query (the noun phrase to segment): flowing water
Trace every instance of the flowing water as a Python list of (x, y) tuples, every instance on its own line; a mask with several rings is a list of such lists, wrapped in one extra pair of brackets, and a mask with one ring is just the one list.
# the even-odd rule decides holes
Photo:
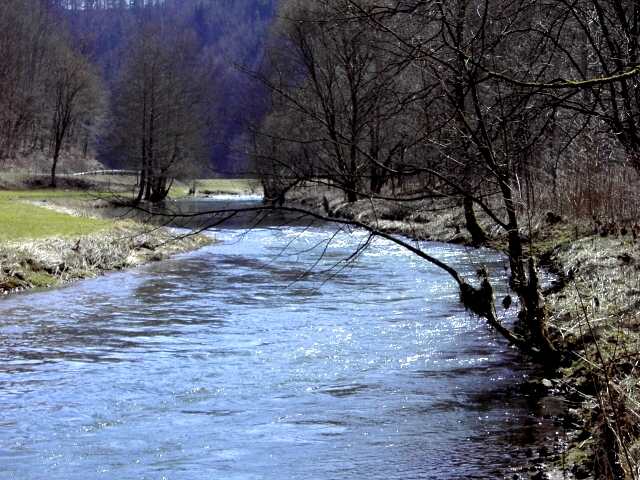
[[(522, 460), (524, 447), (535, 440), (537, 419), (527, 399), (514, 387), (526, 374), (515, 354), (480, 321), (466, 314), (458, 303), (455, 285), (441, 272), (387, 241), (376, 241), (345, 265), (342, 261), (367, 239), (361, 232), (335, 234), (328, 226), (257, 227), (248, 232), (236, 226), (212, 232), (221, 243), (154, 265), (84, 281), (65, 288), (14, 296), (0, 301), (0, 479), (391, 479), (501, 478)], [(504, 278), (503, 259), (494, 253), (438, 244), (422, 244), (470, 274), (482, 263), (496, 276)]]

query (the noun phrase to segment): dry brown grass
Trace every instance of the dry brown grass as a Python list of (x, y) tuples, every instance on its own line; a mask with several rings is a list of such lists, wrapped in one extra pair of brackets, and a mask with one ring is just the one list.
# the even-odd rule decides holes
[[(556, 189), (550, 189), (549, 178), (543, 175), (519, 192), (523, 236), (530, 240), (531, 253), (537, 255), (553, 253), (552, 258), (567, 280), (565, 288), (548, 297), (552, 325), (557, 333), (557, 339), (575, 352), (574, 363), (560, 373), (560, 381), (578, 419), (582, 421), (581, 430), (574, 432), (570, 450), (565, 456), (575, 462), (575, 471), (593, 478), (640, 478), (640, 238), (634, 239), (630, 226), (640, 222), (640, 181), (635, 171), (623, 166), (602, 166), (586, 163), (562, 172), (557, 179)], [(340, 192), (316, 186), (297, 190), (293, 195), (296, 204), (324, 213), (328, 206), (330, 214), (375, 225), (382, 229), (420, 239), (427, 238), (440, 241), (466, 241), (462, 209), (450, 201), (401, 203), (378, 200), (361, 200), (349, 206)], [(477, 208), (478, 221), (492, 237), (493, 245), (498, 248), (504, 245), (504, 234)], [(602, 232), (605, 224), (614, 224), (612, 231)], [(549, 222), (549, 211), (560, 218)], [(487, 199), (499, 208), (498, 199)], [(566, 468), (559, 478), (565, 478)]]
[(173, 254), (192, 250), (211, 242), (211, 238), (200, 235), (181, 236), (163, 228), (154, 228), (130, 222), (120, 222), (110, 229), (81, 237), (71, 238), (58, 237), (9, 243), (0, 246), (0, 293), (9, 293), (14, 291), (40, 287), (49, 287), (83, 278), (92, 277), (108, 271), (121, 269), (165, 258)]
[(638, 221), (640, 209), (640, 177), (637, 171), (630, 166), (618, 163), (597, 161), (594, 157), (587, 157), (582, 161), (569, 164), (554, 177), (541, 171), (534, 173), (531, 182), (527, 187), (531, 193), (529, 200), (525, 202), (527, 195), (523, 194), (523, 201), (534, 211), (551, 211), (572, 220), (587, 219), (608, 219), (623, 223)]
[[(552, 323), (564, 340), (575, 352), (575, 360), (571, 366), (563, 371), (565, 384), (585, 419), (583, 438), (574, 447), (589, 448), (593, 470), (603, 478), (640, 478), (640, 301), (640, 253), (637, 245), (630, 237), (606, 238), (597, 235), (578, 240), (555, 250), (555, 262), (562, 267), (564, 275), (572, 281), (566, 288), (548, 299), (553, 312)], [(614, 467), (622, 469), (617, 476), (611, 477)]]

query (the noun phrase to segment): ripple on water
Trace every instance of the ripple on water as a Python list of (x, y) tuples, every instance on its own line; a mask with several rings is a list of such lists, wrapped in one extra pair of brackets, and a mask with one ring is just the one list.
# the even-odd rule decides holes
[[(219, 230), (220, 243), (184, 256), (136, 270), (82, 282), (70, 288), (18, 296), (0, 301), (0, 462), (9, 478), (82, 480), (104, 478), (335, 479), (488, 478), (497, 476), (522, 456), (517, 447), (534, 439), (533, 416), (526, 399), (509, 387), (527, 371), (510, 368), (515, 357), (485, 326), (458, 307), (456, 290), (447, 277), (395, 245), (378, 241), (345, 270), (340, 262), (367, 238), (363, 233), (339, 234), (323, 254), (331, 233), (325, 228), (291, 227), (280, 233), (261, 228), (239, 238), (237, 230)], [(503, 260), (492, 252), (423, 243), (433, 252), (472, 273), (482, 263), (498, 278), (504, 277)]]

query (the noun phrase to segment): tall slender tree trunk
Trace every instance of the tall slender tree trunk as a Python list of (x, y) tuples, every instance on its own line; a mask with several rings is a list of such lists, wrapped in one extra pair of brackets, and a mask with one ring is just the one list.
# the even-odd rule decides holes
[(549, 338), (548, 325), (548, 315), (545, 305), (545, 301), (541, 291), (538, 274), (538, 268), (534, 258), (529, 258), (528, 263), (528, 282), (526, 288), (520, 296), (524, 303), (523, 307), (526, 318), (526, 322), (533, 342), (538, 346), (543, 353), (548, 354), (550, 363), (553, 363), (557, 357), (557, 352)]
[(61, 146), (59, 142), (56, 142), (54, 149), (54, 153), (52, 161), (51, 173), (50, 178), (50, 188), (56, 188), (57, 186), (56, 172), (60, 154)]
[(346, 192), (347, 202), (352, 203), (356, 202), (358, 200), (357, 187), (357, 182), (354, 176), (350, 175), (345, 184), (345, 188)]
[(148, 167), (147, 136), (146, 132), (147, 128), (147, 93), (144, 89), (142, 100), (142, 109), (140, 145), (141, 163), (140, 178), (137, 195), (134, 201), (134, 205), (138, 205), (143, 200), (148, 181)]
[(143, 168), (140, 175), (140, 181), (136, 197), (134, 200), (134, 205), (138, 205), (142, 201), (146, 186), (146, 170)]

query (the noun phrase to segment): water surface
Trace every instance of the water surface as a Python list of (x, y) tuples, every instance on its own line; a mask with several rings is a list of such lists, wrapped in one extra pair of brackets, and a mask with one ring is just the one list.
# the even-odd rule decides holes
[[(496, 478), (507, 474), (523, 455), (521, 446), (535, 440), (537, 419), (515, 386), (526, 374), (513, 352), (480, 321), (469, 316), (458, 304), (456, 289), (445, 274), (388, 242), (377, 241), (348, 264), (340, 262), (368, 238), (362, 232), (332, 234), (328, 227), (255, 228), (249, 233), (234, 228), (214, 231), (220, 243), (186, 255), (135, 270), (107, 275), (57, 290), (26, 294), (0, 300), (0, 478), (14, 479), (404, 479)], [(425, 243), (431, 252), (462, 267), (467, 275), (485, 263), (496, 277), (504, 277), (503, 260), (496, 253)]]

